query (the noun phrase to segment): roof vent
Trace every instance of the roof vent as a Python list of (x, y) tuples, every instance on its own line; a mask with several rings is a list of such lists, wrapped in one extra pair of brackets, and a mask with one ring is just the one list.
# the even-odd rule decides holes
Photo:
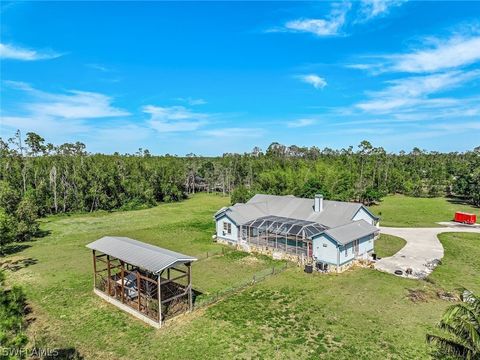
[(317, 194), (315, 195), (314, 204), (314, 210), (315, 212), (319, 212), (323, 211), (323, 195), (319, 194)]

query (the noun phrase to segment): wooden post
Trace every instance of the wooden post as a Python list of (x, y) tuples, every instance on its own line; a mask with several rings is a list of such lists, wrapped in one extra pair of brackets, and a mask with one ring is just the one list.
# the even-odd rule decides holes
[(94, 288), (96, 288), (96, 272), (97, 274), (96, 267), (96, 259), (95, 250), (92, 250), (93, 260), (93, 264), (94, 276), (93, 280)]
[(124, 262), (120, 260), (121, 266), (121, 302), (124, 303)]
[(167, 277), (169, 281), (171, 277), (170, 276), (170, 268), (168, 268), (167, 271)]
[(110, 257), (111, 256), (107, 255), (107, 276), (108, 274), (107, 283), (108, 295), (111, 296), (111, 266)]
[(159, 273), (158, 278), (158, 314), (159, 318), (158, 321), (161, 327), (162, 321), (162, 311), (161, 294), (161, 276)]
[(192, 311), (193, 309), (193, 304), (192, 289), (191, 270), (191, 263), (187, 263), (188, 279), (188, 295), (189, 307), (189, 311)]
[(137, 293), (138, 307), (138, 311), (141, 312), (141, 282), (139, 274), (139, 273), (138, 269), (136, 272), (137, 286)]

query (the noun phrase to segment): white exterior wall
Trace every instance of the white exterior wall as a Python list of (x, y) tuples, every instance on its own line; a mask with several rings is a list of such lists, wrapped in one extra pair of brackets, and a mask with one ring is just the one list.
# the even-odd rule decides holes
[[(228, 241), (238, 242), (238, 234), (239, 230), (236, 224), (226, 216), (223, 216), (216, 221), (216, 233), (217, 237), (224, 239)], [(224, 222), (230, 223), (231, 225), (231, 234), (224, 233)]]
[(337, 244), (332, 240), (323, 234), (320, 235), (312, 240), (313, 246), (313, 254), (314, 258), (318, 261), (335, 265), (337, 264)]
[(366, 221), (368, 223), (375, 226), (375, 220), (365, 209), (361, 208), (360, 209), (355, 215), (352, 220), (355, 221), (362, 220), (362, 219)]

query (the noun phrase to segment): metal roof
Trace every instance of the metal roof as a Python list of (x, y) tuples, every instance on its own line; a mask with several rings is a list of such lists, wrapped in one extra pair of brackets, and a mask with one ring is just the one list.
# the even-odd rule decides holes
[(156, 274), (165, 269), (176, 265), (176, 264), (192, 262), (197, 260), (196, 258), (169, 250), (145, 243), (126, 237), (113, 237), (107, 236), (86, 245), (90, 249), (99, 251), (105, 254), (110, 255), (125, 262)]
[(295, 236), (302, 238), (310, 238), (323, 232), (326, 228), (317, 223), (310, 221), (296, 219), (270, 215), (258, 218), (245, 223), (244, 226), (248, 226), (260, 229), (264, 229), (270, 233), (284, 236), (288, 235)]
[[(219, 210), (215, 215), (217, 219), (225, 215), (231, 218), (237, 225), (241, 225), (256, 219), (267, 216), (273, 216), (310, 221), (319, 224), (327, 228), (331, 228), (343, 225), (351, 222), (356, 213), (363, 207), (367, 212), (371, 214), (368, 209), (359, 203), (323, 200), (323, 210), (320, 212), (314, 212), (314, 199), (299, 198), (291, 195), (283, 196), (257, 194), (245, 204), (238, 203), (233, 206)], [(372, 217), (376, 218), (373, 214)]]
[(378, 232), (379, 230), (378, 228), (368, 223), (364, 220), (358, 220), (360, 221), (355, 221), (348, 224), (327, 230), (324, 233), (339, 243), (343, 245), (347, 244), (353, 241), (372, 234)]

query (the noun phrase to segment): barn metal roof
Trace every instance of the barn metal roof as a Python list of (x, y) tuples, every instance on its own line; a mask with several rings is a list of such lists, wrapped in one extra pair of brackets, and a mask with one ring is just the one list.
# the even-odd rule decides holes
[(258, 218), (248, 222), (243, 226), (249, 226), (255, 228), (264, 229), (270, 233), (286, 236), (286, 235), (297, 236), (301, 238), (311, 238), (316, 235), (317, 235), (325, 230), (325, 228), (319, 224), (312, 221), (309, 221), (296, 219), (271, 215)]
[(176, 265), (177, 264), (192, 262), (197, 260), (197, 258), (186, 255), (145, 243), (126, 237), (113, 237), (107, 236), (86, 245), (90, 249), (99, 251), (105, 254), (110, 255), (125, 262), (156, 274), (165, 269)]

